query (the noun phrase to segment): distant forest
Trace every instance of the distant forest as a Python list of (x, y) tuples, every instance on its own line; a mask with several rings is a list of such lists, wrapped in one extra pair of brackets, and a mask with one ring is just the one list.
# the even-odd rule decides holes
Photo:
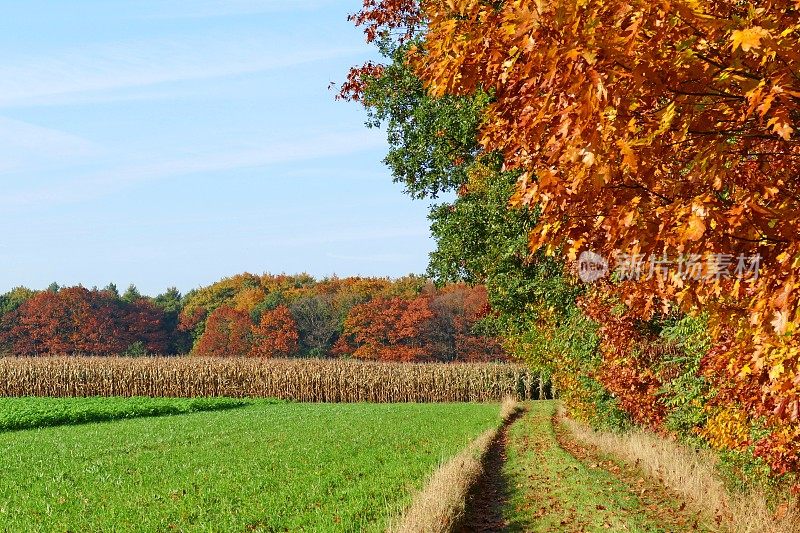
[(122, 295), (113, 283), (103, 289), (52, 285), (42, 292), (20, 287), (0, 296), (0, 353), (21, 356), (54, 355), (175, 355), (261, 357), (345, 357), (383, 361), (459, 361), (468, 362), (506, 360), (506, 355), (484, 320), (492, 315), (485, 287), (457, 283), (438, 287), (424, 277), (410, 276), (394, 280), (386, 278), (327, 278), (319, 281), (308, 275), (240, 274), (182, 295), (175, 287), (155, 297), (144, 296), (132, 285)]

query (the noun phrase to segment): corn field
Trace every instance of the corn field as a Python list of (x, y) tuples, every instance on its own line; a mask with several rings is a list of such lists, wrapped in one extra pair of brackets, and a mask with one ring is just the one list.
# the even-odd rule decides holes
[(469, 402), (498, 401), (511, 394), (521, 400), (542, 398), (545, 394), (540, 378), (522, 366), (505, 364), (436, 364), (380, 363), (340, 360), (296, 359), (292, 360), (230, 358), (189, 358), (58, 357), (12, 358), (0, 358), (0, 396), (34, 396), (67, 397), (106, 396), (195, 397), (274, 398), (307, 402)]

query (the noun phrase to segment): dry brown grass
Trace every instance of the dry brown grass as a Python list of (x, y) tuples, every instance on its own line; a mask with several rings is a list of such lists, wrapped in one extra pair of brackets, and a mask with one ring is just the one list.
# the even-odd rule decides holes
[(298, 401), (321, 402), (470, 402), (498, 401), (508, 395), (524, 400), (538, 396), (538, 378), (522, 366), (501, 364), (439, 364), (371, 363), (346, 360), (285, 360), (230, 358), (123, 358), (44, 357), (40, 358), (0, 358), (0, 396), (50, 396), (54, 397), (107, 396), (201, 397), (212, 396), (241, 397), (270, 397)]
[(712, 453), (691, 448), (644, 430), (636, 430), (622, 434), (594, 430), (584, 425), (562, 417), (562, 423), (580, 443), (596, 447), (601, 451), (638, 466), (648, 475), (656, 479), (682, 497), (692, 507), (729, 530), (738, 533), (795, 533), (800, 531), (800, 510), (789, 500), (776, 511), (771, 511), (764, 494), (757, 492), (731, 494), (720, 479), (715, 467), (715, 459)]
[(471, 489), (479, 479), (483, 471), (484, 458), (501, 428), (521, 406), (514, 397), (506, 397), (501, 406), (502, 424), (483, 433), (464, 450), (434, 472), (426, 486), (416, 495), (412, 503), (399, 520), (388, 529), (394, 533), (444, 533), (452, 531), (464, 516), (467, 498)]

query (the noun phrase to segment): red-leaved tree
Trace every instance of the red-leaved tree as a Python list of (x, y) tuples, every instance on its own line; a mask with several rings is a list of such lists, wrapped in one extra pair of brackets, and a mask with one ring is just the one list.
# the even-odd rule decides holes
[(252, 347), (249, 356), (266, 358), (281, 357), (288, 357), (294, 355), (298, 352), (298, 345), (299, 335), (297, 326), (288, 308), (281, 304), (273, 310), (266, 311), (262, 314), (259, 324), (254, 327), (252, 333)]
[(245, 356), (250, 353), (252, 341), (251, 336), (251, 320), (248, 314), (223, 305), (211, 313), (206, 323), (205, 330), (195, 346), (193, 351), (194, 355), (210, 357)]
[(165, 353), (168, 348), (169, 339), (163, 312), (145, 299), (131, 303), (120, 300), (105, 292), (77, 287), (52, 292), (48, 291), (38, 293), (20, 306), (17, 310), (3, 317), (3, 326), (0, 330), (0, 343), (17, 356), (65, 354), (108, 355), (125, 353), (134, 343), (141, 343), (150, 353)]
[(430, 298), (420, 297), (411, 300), (378, 298), (353, 308), (345, 321), (343, 334), (333, 351), (338, 354), (350, 353), (355, 358), (369, 360), (392, 361), (426, 361), (432, 358), (425, 336), (428, 326), (434, 315), (430, 307)]

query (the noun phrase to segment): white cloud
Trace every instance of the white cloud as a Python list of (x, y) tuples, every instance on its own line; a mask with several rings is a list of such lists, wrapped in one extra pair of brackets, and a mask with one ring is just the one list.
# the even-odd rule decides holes
[[(52, 54), (0, 60), (0, 106), (28, 105), (47, 102), (53, 98), (68, 95), (85, 95), (136, 87), (143, 87), (164, 83), (220, 77), (266, 71), (357, 54), (362, 50), (352, 47), (319, 46), (286, 42), (275, 42), (266, 36), (257, 38), (239, 37), (227, 40), (215, 38), (172, 40), (146, 40), (88, 46)], [(108, 99), (107, 95), (98, 94), (101, 99)]]
[(237, 169), (264, 167), (281, 163), (309, 161), (330, 157), (353, 154), (383, 146), (383, 139), (368, 131), (355, 133), (328, 134), (311, 138), (277, 143), (264, 143), (260, 146), (235, 149), (214, 153), (201, 153), (175, 158), (162, 158), (146, 163), (124, 165), (91, 175), (71, 179), (63, 178), (58, 183), (14, 193), (7, 193), (0, 197), (0, 204), (7, 208), (48, 205), (86, 201), (111, 194), (140, 183), (195, 174), (231, 171)]

